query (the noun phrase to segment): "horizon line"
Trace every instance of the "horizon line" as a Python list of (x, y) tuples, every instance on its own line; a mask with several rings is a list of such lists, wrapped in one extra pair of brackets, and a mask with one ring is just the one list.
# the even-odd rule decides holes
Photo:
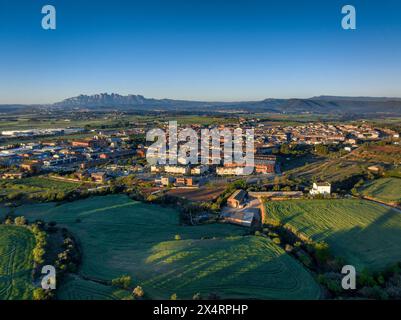
[(401, 99), (401, 96), (371, 96), (357, 95), (353, 96), (345, 95), (334, 95), (322, 94), (304, 98), (295, 96), (286, 98), (279, 98), (269, 97), (257, 99), (247, 99), (233, 100), (223, 99), (219, 100), (197, 99), (193, 98), (188, 99), (182, 98), (170, 98), (164, 97), (162, 98), (148, 97), (141, 94), (134, 94), (130, 93), (125, 95), (114, 92), (109, 93), (105, 92), (99, 92), (101, 93), (85, 94), (80, 94), (61, 99), (55, 102), (37, 103), (1, 103), (0, 101), (0, 106), (13, 105), (34, 106), (47, 105), (51, 105), (62, 102), (65, 100), (82, 96), (86, 96), (89, 97), (97, 95), (111, 95), (115, 94), (123, 97), (134, 96), (141, 96), (146, 99), (165, 100), (187, 101), (190, 102), (228, 103), (237, 103), (258, 102), (271, 99), (278, 100), (307, 100), (320, 98), (324, 97), (333, 98), (347, 98), (360, 99), (364, 98), (383, 99)]

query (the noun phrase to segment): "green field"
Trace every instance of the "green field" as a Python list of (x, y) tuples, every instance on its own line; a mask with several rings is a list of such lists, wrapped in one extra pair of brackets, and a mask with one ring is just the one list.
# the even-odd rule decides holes
[(386, 202), (390, 203), (401, 202), (401, 178), (382, 178), (380, 179), (371, 181), (364, 185), (360, 191), (362, 195), (376, 199), (380, 201)]
[(23, 227), (0, 225), (0, 300), (31, 299), (33, 287), (32, 282), (32, 274), (33, 264), (32, 251), (35, 245), (35, 240), (33, 234), (27, 229)]
[(120, 289), (114, 287), (101, 284), (89, 280), (85, 280), (78, 276), (74, 275), (68, 275), (63, 281), (57, 295), (57, 299), (62, 300), (119, 300), (127, 298), (132, 297), (128, 291)]
[(20, 180), (16, 180), (14, 183), (18, 185), (21, 185), (46, 189), (51, 189), (54, 191), (60, 191), (67, 192), (75, 190), (80, 184), (81, 183), (74, 182), (57, 180), (53, 179), (43, 176), (39, 176), (37, 177), (33, 177), (25, 178)]
[[(320, 290), (310, 274), (295, 260), (266, 238), (245, 235), (247, 229), (227, 224), (212, 224), (194, 227), (179, 225), (178, 215), (175, 210), (133, 201), (122, 194), (85, 199), (57, 206), (50, 204), (27, 205), (16, 209), (16, 214), (25, 216), (30, 220), (39, 218), (64, 224), (77, 238), (82, 248), (83, 258), (80, 274), (90, 279), (110, 280), (127, 273), (132, 276), (134, 285), (140, 285), (144, 288), (146, 296), (153, 299), (167, 299), (175, 292), (179, 298), (191, 298), (197, 291), (206, 296), (213, 291), (225, 298), (298, 299), (314, 299), (320, 297)], [(74, 280), (68, 281), (60, 290), (59, 296), (66, 299), (91, 297), (98, 298), (116, 298), (112, 289), (91, 281)], [(181, 235), (181, 240), (173, 240), (176, 234)], [(101, 288), (97, 296), (95, 288)]]
[(396, 262), (401, 261), (401, 212), (366, 200), (345, 199), (337, 200), (302, 200), (280, 201), (267, 201), (266, 205), (268, 220), (273, 219), (317, 241), (327, 241), (335, 255), (345, 258), (348, 263), (360, 268), (379, 269)]
[(323, 160), (319, 160), (293, 169), (286, 172), (286, 175), (292, 179), (300, 178), (309, 182), (312, 183), (312, 181), (327, 181), (333, 184), (335, 184), (345, 180), (355, 175), (359, 175), (363, 174), (366, 170), (367, 164), (354, 161), (350, 161), (343, 159), (327, 159)]

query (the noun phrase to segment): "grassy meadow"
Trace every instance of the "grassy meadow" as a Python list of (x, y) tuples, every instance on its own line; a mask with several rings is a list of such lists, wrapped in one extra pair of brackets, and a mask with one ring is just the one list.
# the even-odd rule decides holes
[[(168, 299), (174, 292), (182, 299), (191, 299), (194, 294), (198, 292), (205, 296), (213, 292), (224, 298), (295, 299), (315, 299), (320, 297), (320, 289), (310, 274), (295, 260), (268, 239), (254, 236), (246, 236), (247, 229), (227, 224), (213, 224), (198, 226), (184, 226), (179, 224), (178, 213), (173, 209), (136, 202), (123, 195), (100, 196), (56, 206), (52, 203), (22, 206), (15, 209), (15, 214), (24, 216), (31, 220), (38, 219), (56, 222), (60, 225), (65, 225), (75, 236), (79, 242), (83, 253), (83, 260), (80, 272), (81, 277), (70, 279), (60, 288), (59, 297), (63, 299), (84, 298), (104, 299), (121, 297), (113, 288), (95, 283), (91, 279), (110, 280), (125, 274), (132, 275), (134, 285), (142, 285), (147, 298), (156, 299)], [(176, 235), (180, 236), (181, 240), (175, 240)]]
[(371, 181), (367, 183), (359, 190), (362, 195), (376, 199), (383, 202), (392, 203), (401, 202), (401, 178), (390, 178), (383, 178)]
[(22, 227), (14, 226), (0, 225), (0, 300), (4, 300), (31, 299), (33, 290), (32, 277), (33, 262), (32, 251), (35, 245), (35, 240), (33, 235), (29, 229)]
[(278, 221), (282, 224), (317, 241), (327, 241), (335, 255), (345, 258), (347, 262), (359, 268), (380, 269), (401, 260), (401, 213), (383, 205), (364, 200), (350, 199), (339, 199), (337, 200), (307, 200), (269, 201), (265, 202), (267, 214), (267, 221)]
[(43, 195), (51, 193), (67, 193), (77, 189), (82, 185), (77, 182), (63, 181), (52, 179), (45, 176), (35, 176), (16, 180), (0, 181), (0, 196), (6, 196), (15, 195), (16, 198), (23, 196), (27, 197), (31, 197)]

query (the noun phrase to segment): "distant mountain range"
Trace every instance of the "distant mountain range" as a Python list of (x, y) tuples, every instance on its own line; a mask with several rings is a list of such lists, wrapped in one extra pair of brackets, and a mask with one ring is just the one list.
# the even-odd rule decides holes
[[(146, 98), (141, 95), (127, 95), (125, 96), (114, 93), (111, 94), (103, 93), (92, 95), (81, 95), (63, 100), (63, 101), (52, 104), (39, 106), (30, 106), (32, 108), (65, 109), (113, 110), (130, 111), (182, 111), (233, 112), (262, 112), (285, 113), (344, 114), (352, 114), (361, 115), (368, 114), (401, 115), (401, 98), (373, 97), (353, 97), (331, 96), (319, 96), (306, 99), (276, 99), (272, 98), (259, 101), (233, 102), (212, 102)], [(13, 110), (14, 112), (20, 109), (24, 109), (29, 106), (18, 105), (4, 105), (0, 107), (0, 112), (5, 113)]]

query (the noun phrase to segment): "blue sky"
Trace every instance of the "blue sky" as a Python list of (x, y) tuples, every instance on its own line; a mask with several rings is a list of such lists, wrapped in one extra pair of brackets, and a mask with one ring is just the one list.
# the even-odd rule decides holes
[[(256, 100), (271, 97), (309, 97), (322, 94), (337, 95), (401, 96), (401, 0), (282, 0), (278, 1), (236, 0), (150, 0), (137, 1), (107, 0), (0, 0), (0, 103), (43, 103), (54, 102), (71, 96), (104, 92), (142, 94), (148, 97), (205, 100)], [(352, 3), (357, 9), (357, 31), (346, 31), (341, 28), (341, 6)], [(51, 3), (57, 8), (57, 30), (47, 32), (41, 28), (41, 7)]]

